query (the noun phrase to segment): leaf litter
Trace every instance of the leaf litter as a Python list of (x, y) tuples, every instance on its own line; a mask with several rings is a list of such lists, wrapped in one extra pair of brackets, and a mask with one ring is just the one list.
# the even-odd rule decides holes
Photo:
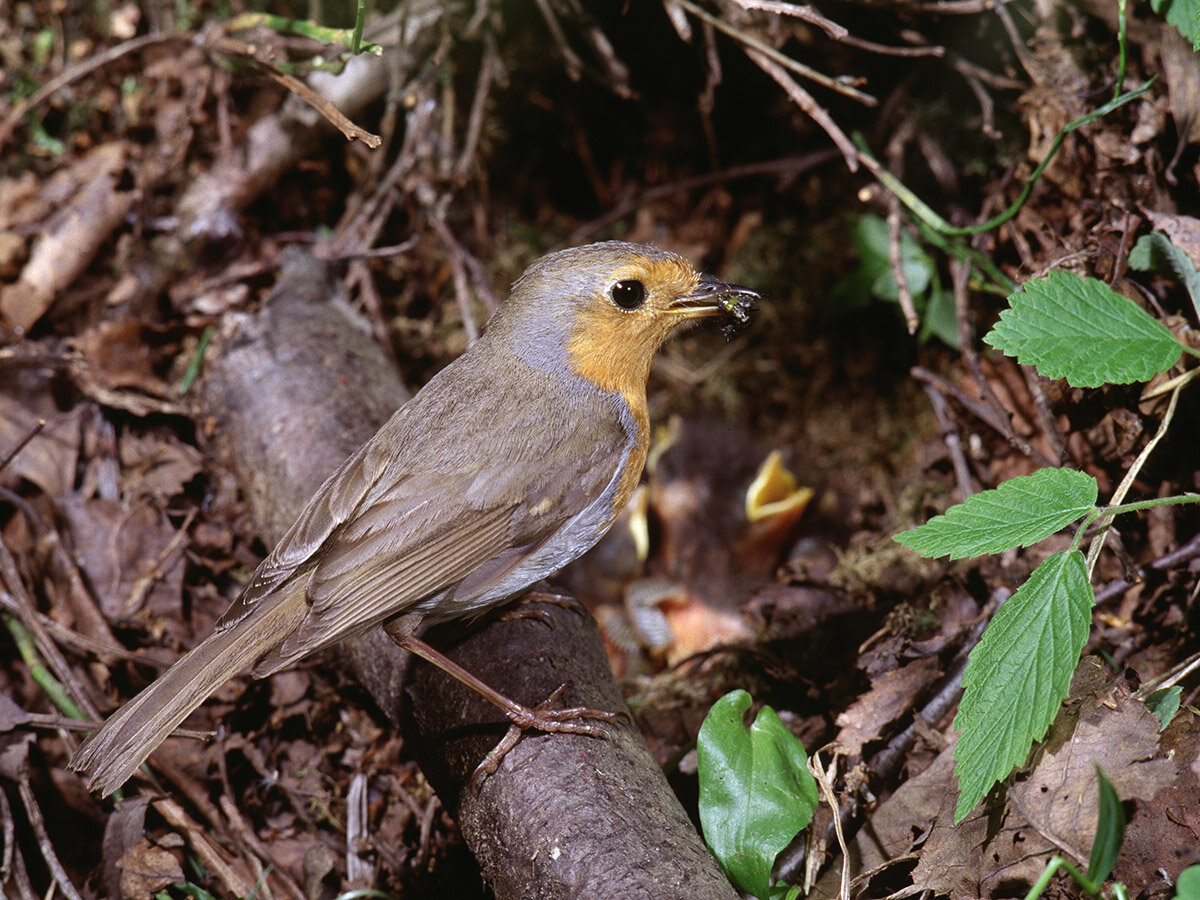
[[(845, 800), (860, 809), (861, 897), (881, 889), (1005, 897), (1029, 884), (1052, 851), (1085, 856), (1094, 822), (1096, 760), (1135, 810), (1115, 875), (1137, 891), (1178, 873), (1195, 838), (1197, 728), (1188, 704), (1163, 734), (1133, 692), (1197, 648), (1187, 600), (1196, 586), (1195, 513), (1176, 511), (1125, 523), (1093, 579), (1102, 598), (1090, 644), (1124, 667), (1071, 694), (1045, 742), (1003, 795), (955, 828), (952, 707), (941, 701), (997, 591), (1017, 586), (1040, 558), (1036, 551), (942, 567), (883, 550), (890, 534), (946, 508), (964, 470), (974, 492), (1051, 463), (1089, 472), (1109, 492), (1162, 414), (1125, 387), (1083, 392), (1041, 379), (1008, 360), (912, 343), (885, 301), (832, 312), (819, 300), (853, 267), (843, 223), (851, 202), (843, 169), (816, 171), (784, 158), (816, 129), (788, 122), (786, 148), (723, 116), (730, 107), (760, 108), (732, 91), (752, 91), (738, 44), (687, 30), (706, 52), (685, 60), (706, 76), (671, 101), (689, 111), (703, 88), (698, 126), (650, 106), (642, 158), (626, 160), (606, 147), (605, 133), (654, 99), (586, 111), (570, 79), (511, 57), (517, 95), (552, 113), (534, 129), (525, 109), (485, 90), (452, 177), (438, 167), (440, 131), (416, 116), (437, 92), (414, 79), (407, 144), (382, 183), (357, 177), (382, 163), (298, 128), (282, 93), (166, 40), (114, 62), (33, 112), (68, 140), (58, 158), (26, 147), (0, 180), (0, 368), (0, 453), (34, 435), (0, 475), (0, 538), (37, 607), (104, 709), (154, 674), (115, 653), (150, 647), (165, 661), (193, 644), (233, 596), (261, 552), (222, 465), (207, 454), (208, 423), (173, 392), (201, 329), (262, 295), (285, 235), (333, 224), (341, 252), (417, 238), (411, 254), (346, 262), (357, 296), (416, 384), (447, 359), (484, 312), (473, 298), (502, 292), (527, 259), (655, 177), (685, 185), (638, 207), (619, 233), (682, 248), (764, 293), (749, 329), (730, 344), (689, 335), (655, 367), (654, 412), (679, 411), (697, 459), (650, 474), (646, 551), (629, 539), (604, 564), (633, 578), (667, 577), (685, 596), (687, 626), (664, 645), (608, 640), (656, 752), (666, 761), (689, 741), (707, 704), (736, 685), (777, 708), (811, 752), (836, 740)], [(240, 678), (220, 693), (198, 724), (229, 726), (221, 744), (169, 741), (159, 768), (188, 804), (105, 807), (64, 784), (68, 737), (37, 730), (38, 757), (14, 747), (3, 776), (48, 808), (56, 803), (124, 838), (101, 844), (99, 826), (67, 839), (52, 822), (41, 846), (72, 882), (122, 897), (140, 897), (178, 877), (185, 848), (207, 860), (217, 889), (249, 895), (264, 859), (279, 895), (332, 896), (354, 855), (370, 859), (380, 884), (443, 896), (458, 840), (406, 751), (337, 672), (303, 669), (265, 687)], [(1195, 260), (1194, 70), (1169, 28), (1141, 20), (1130, 65), (1165, 82), (1152, 101), (1074, 133), (1015, 222), (983, 242), (1009, 275), (1022, 281), (1068, 264), (1110, 283), (1128, 277), (1123, 263), (1138, 234), (1160, 229)], [(1062, 125), (1084, 112), (1101, 80), (1078, 53), (1111, 54), (1048, 20), (1034, 22), (1035, 49), (999, 37), (1013, 24), (1002, 10), (975, 20), (1004, 73), (958, 64), (978, 134), (1007, 134), (1008, 144), (963, 144), (961, 110), (939, 110), (947, 64), (924, 57), (939, 91), (923, 94), (915, 71), (829, 43), (830, 65), (871, 69), (873, 87), (896, 85), (883, 125), (839, 105), (838, 122), (887, 129), (891, 167), (908, 171), (939, 205), (999, 209), (1014, 193), (1004, 170), (1027, 171)], [(767, 552), (743, 542), (741, 495), (771, 448), (817, 497)], [(1194, 437), (1179, 429), (1140, 488), (1144, 496), (1195, 488)], [(14, 650), (0, 676), (23, 714), (5, 718), (10, 737), (50, 710)], [(346, 852), (345, 782), (367, 771), (373, 849)], [(1173, 281), (1163, 277), (1128, 292), (1154, 316), (1190, 314)], [(785, 160), (764, 181), (686, 182), (697, 171), (757, 162), (774, 154)], [(594, 68), (627, 87), (646, 73), (615, 66), (617, 49), (638, 46), (619, 20), (604, 20), (613, 42)], [(570, 119), (571, 177), (556, 183), (543, 128)], [(984, 333), (997, 308), (964, 288), (959, 307), (967, 332)], [(949, 412), (938, 422), (904, 373), (922, 365)], [(957, 21), (914, 14), (929, 48)], [(667, 151), (692, 130), (713, 138), (684, 161)], [(66, 11), (97, 47), (112, 40), (78, 10)], [(760, 41), (782, 36), (779, 17), (745, 26)], [(609, 592), (614, 623), (628, 619), (625, 583)], [(973, 174), (926, 178), (975, 153)], [(765, 65), (762, 69), (795, 100), (797, 81)], [(705, 372), (688, 367), (707, 352), (721, 363)], [(723, 418), (718, 429), (699, 423), (698, 409)], [(502, 237), (514, 221), (537, 238)], [(878, 194), (863, 211), (888, 214)]]

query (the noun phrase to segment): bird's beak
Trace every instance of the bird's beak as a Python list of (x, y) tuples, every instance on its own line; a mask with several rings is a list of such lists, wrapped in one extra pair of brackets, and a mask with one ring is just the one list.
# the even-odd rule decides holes
[(754, 307), (755, 301), (761, 299), (759, 293), (744, 287), (725, 283), (709, 275), (705, 274), (700, 276), (696, 289), (690, 293), (678, 299), (668, 307), (668, 311), (681, 318), (687, 319), (714, 316), (723, 314), (728, 317), (730, 326), (743, 326), (749, 321), (749, 313)]

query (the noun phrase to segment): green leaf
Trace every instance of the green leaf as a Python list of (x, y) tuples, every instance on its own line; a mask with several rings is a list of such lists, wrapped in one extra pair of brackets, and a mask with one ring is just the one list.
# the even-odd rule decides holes
[(1175, 900), (1200, 900), (1200, 865), (1192, 865), (1181, 873), (1176, 884)]
[(918, 527), (895, 536), (895, 541), (928, 557), (948, 556), (953, 559), (998, 552), (1029, 545), (1045, 538), (1093, 510), (1098, 497), (1098, 488), (1095, 479), (1084, 473), (1066, 468), (1044, 468), (1031, 475), (1013, 478), (994, 489), (981, 492)]
[(1200, 273), (1189, 256), (1160, 231), (1141, 236), (1129, 254), (1129, 264), (1131, 268), (1142, 271), (1155, 271), (1173, 278), (1184, 285), (1200, 319)]
[(1043, 738), (1068, 690), (1072, 673), (1088, 635), (1093, 596), (1087, 577), (1084, 556), (1079, 550), (1065, 550), (1046, 559), (996, 614), (970, 658), (963, 677), (964, 695), (952, 726), (961, 733), (954, 754), (960, 791), (955, 820), (961, 821), (992, 786), (1025, 760), (1034, 741)]
[(953, 291), (937, 288), (930, 295), (921, 317), (921, 328), (917, 338), (924, 344), (932, 334), (948, 346), (955, 349), (960, 348), (956, 310)]
[(1160, 15), (1164, 15), (1165, 20), (1177, 29), (1183, 37), (1191, 43), (1193, 50), (1200, 51), (1200, 0), (1151, 0), (1151, 8)]
[[(853, 239), (859, 254), (860, 275), (866, 279), (871, 294), (878, 299), (895, 302), (899, 295), (898, 287), (891, 270), (889, 239), (887, 221), (875, 215), (862, 215), (854, 225)], [(933, 277), (935, 266), (933, 259), (907, 231), (902, 231), (900, 240), (901, 250), (901, 265), (913, 296), (919, 297), (928, 289)]]
[(1166, 326), (1098, 280), (1062, 271), (1051, 271), (1047, 277), (1031, 280), (1009, 296), (1010, 307), (1002, 312), (999, 321), (983, 340), (997, 349), (1027, 365), (1032, 365), (1045, 377), (1066, 379), (1073, 387), (1092, 387), (1107, 383), (1128, 383), (1147, 380), (1171, 367), (1181, 355), (1181, 347)]
[(1182, 691), (1181, 686), (1175, 685), (1170, 687), (1157, 690), (1148, 696), (1145, 701), (1146, 705), (1160, 722), (1160, 731), (1165, 730), (1179, 709)]
[(748, 693), (736, 689), (718, 700), (706, 716), (698, 735), (698, 767), (701, 823), (705, 839), (729, 878), (741, 889), (766, 900), (770, 890), (770, 874), (775, 858), (811, 820), (817, 804), (817, 786), (806, 766), (807, 758), (803, 748), (770, 707), (763, 707), (748, 730), (743, 718), (752, 701)]
[(1121, 802), (1111, 782), (1097, 766), (1096, 768), (1099, 792), (1099, 806), (1096, 835), (1093, 843), (1088, 866), (1087, 877), (1096, 888), (1108, 878), (1114, 867), (1120, 852), (1125, 831), (1125, 817)]

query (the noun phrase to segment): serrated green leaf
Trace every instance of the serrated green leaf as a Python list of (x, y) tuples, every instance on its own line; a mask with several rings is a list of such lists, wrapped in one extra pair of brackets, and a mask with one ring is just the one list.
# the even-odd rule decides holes
[(803, 748), (770, 707), (763, 707), (748, 730), (743, 717), (752, 700), (745, 691), (734, 690), (717, 701), (707, 715), (698, 734), (698, 768), (701, 826), (710, 849), (734, 884), (764, 900), (769, 896), (771, 870), (776, 857), (808, 823), (817, 805), (817, 786), (806, 765), (807, 757)]
[(1009, 297), (1010, 307), (1001, 313), (1000, 319), (984, 341), (1049, 378), (1064, 378), (1074, 387), (1094, 387), (1106, 383), (1127, 383), (1145, 381), (1171, 367), (1181, 355), (1181, 347), (1168, 329), (1148, 314), (1097, 279), (1052, 270), (1047, 277), (1028, 281)]
[(1072, 673), (1087, 639), (1094, 596), (1087, 579), (1085, 558), (1079, 550), (1066, 550), (1047, 558), (996, 614), (970, 658), (963, 677), (964, 695), (952, 726), (961, 734), (954, 752), (960, 794), (956, 811), (956, 823), (966, 816), (993, 785), (1025, 761), (1034, 741), (1043, 738), (1068, 690)]
[(1125, 816), (1121, 802), (1111, 782), (1097, 765), (1096, 769), (1099, 793), (1098, 816), (1096, 833), (1090, 854), (1087, 875), (1088, 880), (1097, 887), (1105, 881), (1112, 872), (1120, 852), (1125, 831)]
[(1140, 237), (1129, 254), (1129, 264), (1131, 268), (1141, 271), (1156, 271), (1175, 279), (1184, 285), (1196, 310), (1197, 315), (1200, 319), (1200, 273), (1188, 255), (1165, 235), (1159, 232), (1154, 232)]
[(1176, 28), (1180, 33), (1192, 46), (1194, 51), (1200, 51), (1200, 0), (1151, 0), (1151, 7), (1157, 13), (1164, 16), (1167, 22)]
[(1092, 510), (1098, 498), (1098, 487), (1095, 479), (1085, 473), (1065, 468), (1045, 468), (1027, 476), (1019, 476), (1003, 483), (999, 487), (976, 494), (922, 525), (895, 536), (895, 541), (928, 557), (948, 556), (954, 559), (999, 552), (1032, 544), (1049, 536)]

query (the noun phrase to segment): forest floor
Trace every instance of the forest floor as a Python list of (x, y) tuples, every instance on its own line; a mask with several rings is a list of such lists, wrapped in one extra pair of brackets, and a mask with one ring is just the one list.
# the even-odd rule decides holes
[[(744, 687), (830, 765), (853, 851), (853, 895), (1023, 896), (1056, 853), (1085, 869), (1096, 826), (1096, 761), (1114, 782), (1128, 822), (1114, 876), (1135, 896), (1172, 896), (1179, 872), (1200, 860), (1200, 724), (1192, 707), (1200, 681), (1180, 666), (1199, 651), (1200, 512), (1185, 504), (1119, 518), (1091, 575), (1097, 606), (1069, 701), (1025, 767), (956, 825), (952, 722), (965, 660), (987, 618), (1070, 534), (1021, 550), (953, 562), (922, 559), (892, 539), (966, 497), (1047, 466), (1067, 466), (1095, 477), (1103, 503), (1135, 466), (1130, 501), (1200, 490), (1198, 392), (1152, 393), (1189, 362), (1147, 383), (1078, 388), (1045, 377), (982, 343), (1016, 285), (1059, 268), (1102, 280), (1196, 347), (1196, 315), (1182, 279), (1129, 268), (1137, 239), (1160, 231), (1200, 266), (1200, 55), (1143, 4), (1131, 9), (1123, 59), (1115, 3), (830, 3), (821, 9), (846, 35), (770, 3), (527, 4), (404, 3), (336, 103), (362, 134), (350, 140), (304, 100), (314, 57), (341, 49), (277, 29), (228, 4), (9, 2), (0, 22), (0, 574), (6, 627), (0, 635), (4, 895), (146, 896), (182, 881), (228, 897), (263, 871), (273, 896), (333, 896), (347, 887), (374, 887), (398, 896), (487, 896), (456, 829), (386, 719), (321, 655), (268, 683), (236, 678), (190, 721), (224, 738), (163, 753), (157, 789), (119, 807), (89, 794), (65, 764), (83, 729), (66, 720), (102, 718), (206, 633), (266, 552), (229, 468), (212, 450), (214, 423), (192, 383), (214, 336), (270, 293), (285, 246), (302, 245), (327, 262), (413, 391), (462, 351), (527, 264), (550, 249), (608, 238), (656, 244), (763, 295), (748, 329), (732, 337), (701, 327), (671, 340), (652, 369), (649, 400), (656, 429), (642, 502), (649, 540), (637, 557), (624, 527), (560, 578), (595, 614), (635, 719), (693, 816), (696, 765), (688, 750), (711, 703)], [(1015, 214), (972, 237), (923, 231), (855, 149), (855, 141), (954, 227), (986, 221), (1008, 209), (1066, 126), (1154, 77), (1148, 91), (1069, 132)], [(347, 860), (346, 785), (357, 771), (369, 776), (366, 866)], [(813, 824), (814, 892), (836, 897), (842, 863), (825, 808)], [(796, 480), (757, 500), (781, 504), (763, 524), (747, 521), (746, 492), (773, 450)], [(1182, 708), (1163, 732), (1141, 702), (1140, 688), (1179, 675)], [(794, 850), (780, 872), (795, 884), (805, 879)], [(1079, 893), (1061, 874), (1048, 890)], [(910, 331), (898, 297), (915, 308)]]

